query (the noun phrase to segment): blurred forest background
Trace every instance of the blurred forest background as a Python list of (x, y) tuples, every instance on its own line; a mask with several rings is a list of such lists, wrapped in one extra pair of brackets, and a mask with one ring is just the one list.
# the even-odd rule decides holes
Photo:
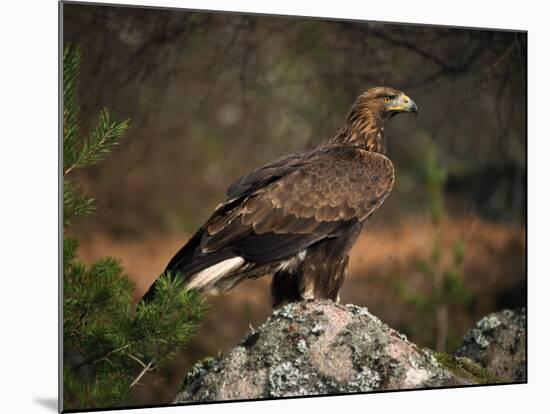
[[(418, 103), (419, 117), (397, 116), (387, 128), (389, 155), (396, 167), (396, 184), (391, 195), (371, 220), (352, 253), (349, 273), (341, 293), (342, 302), (364, 306), (419, 345), (452, 352), (464, 334), (480, 317), (492, 311), (526, 305), (525, 215), (526, 211), (526, 34), (513, 32), (282, 17), (64, 4), (63, 41), (79, 44), (83, 53), (80, 85), (82, 128), (88, 130), (102, 106), (108, 106), (119, 119), (131, 118), (131, 130), (121, 145), (106, 161), (75, 176), (83, 190), (97, 199), (97, 214), (77, 220), (70, 232), (81, 240), (80, 258), (89, 263), (105, 255), (119, 257), (136, 286), (136, 300), (163, 270), (169, 259), (224, 198), (227, 186), (242, 174), (282, 154), (313, 146), (329, 138), (341, 125), (355, 97), (370, 86), (385, 85), (403, 90)], [(173, 365), (146, 377), (134, 388), (136, 404), (167, 402), (174, 396), (186, 371), (200, 358), (233, 348), (251, 326), (259, 326), (271, 312), (268, 277), (240, 285), (228, 294), (209, 300), (213, 305), (195, 339)]]

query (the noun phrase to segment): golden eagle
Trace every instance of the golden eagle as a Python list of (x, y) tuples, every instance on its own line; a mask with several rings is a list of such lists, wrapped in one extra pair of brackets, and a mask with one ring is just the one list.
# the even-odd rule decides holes
[[(390, 193), (394, 180), (394, 165), (385, 155), (384, 124), (395, 114), (403, 112), (418, 112), (415, 102), (400, 91), (389, 87), (373, 87), (360, 95), (351, 109), (342, 128), (328, 141), (311, 150), (294, 153), (279, 158), (245, 175), (228, 188), (226, 201), (219, 205), (207, 221), (168, 263), (165, 272), (179, 273), (188, 288), (211, 294), (226, 291), (245, 279), (273, 275), (271, 289), (274, 306), (287, 302), (304, 299), (325, 298), (336, 300), (346, 273), (350, 250), (360, 234), (367, 219), (383, 202)], [(150, 299), (154, 294), (154, 283), (143, 298)]]

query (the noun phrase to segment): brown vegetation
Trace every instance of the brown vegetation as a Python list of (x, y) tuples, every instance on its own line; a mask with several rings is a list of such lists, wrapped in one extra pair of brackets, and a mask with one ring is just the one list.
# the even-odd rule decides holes
[[(433, 241), (433, 228), (429, 219), (415, 216), (393, 227), (373, 224), (361, 237), (352, 251), (348, 276), (344, 284), (341, 296), (342, 302), (365, 306), (389, 325), (409, 335), (410, 339), (420, 345), (434, 347), (434, 315), (423, 314), (410, 306), (395, 290), (395, 283), (400, 280), (413, 289), (429, 294), (431, 288), (430, 281), (415, 267), (418, 259), (429, 256)], [(463, 267), (464, 283), (474, 296), (470, 305), (451, 314), (449, 324), (451, 328), (450, 348), (454, 347), (480, 317), (494, 310), (524, 305), (525, 271), (525, 231), (523, 227), (489, 223), (476, 218), (448, 219), (443, 225), (443, 245), (449, 248), (459, 237), (466, 245)], [(196, 337), (176, 362), (161, 374), (148, 376), (147, 384), (136, 391), (137, 403), (148, 403), (168, 400), (173, 397), (185, 373), (198, 359), (231, 349), (246, 333), (250, 325), (259, 326), (271, 313), (268, 285), (271, 279), (265, 278), (243, 283), (227, 294), (209, 299), (213, 306), (203, 323)], [(141, 239), (114, 239), (104, 234), (99, 233), (81, 242), (80, 257), (89, 262), (106, 255), (121, 258), (130, 278), (136, 283), (136, 300), (163, 270), (167, 262), (186, 240), (186, 236), (168, 235), (150, 235)]]

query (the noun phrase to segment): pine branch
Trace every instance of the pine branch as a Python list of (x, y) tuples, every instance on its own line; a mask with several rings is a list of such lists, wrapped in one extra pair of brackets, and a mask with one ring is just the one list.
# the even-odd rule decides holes
[(94, 199), (75, 191), (73, 181), (65, 177), (63, 187), (63, 224), (65, 228), (71, 224), (71, 218), (78, 215), (86, 215), (91, 214), (94, 210)]
[(77, 150), (76, 145), (79, 135), (79, 116), (80, 108), (78, 100), (78, 93), (80, 70), (81, 52), (79, 47), (75, 45), (70, 44), (64, 49), (63, 58), (63, 147), (64, 166), (74, 163), (77, 157)]
[(110, 113), (106, 108), (100, 112), (98, 121), (96, 126), (91, 133), (89, 137), (84, 143), (76, 158), (73, 163), (65, 168), (64, 175), (69, 174), (73, 169), (92, 165), (106, 157), (118, 144), (119, 139), (126, 134), (129, 124), (129, 120), (119, 122), (115, 121)]
[(97, 123), (87, 139), (81, 144), (80, 139), (79, 119), (80, 109), (78, 98), (78, 92), (80, 71), (81, 53), (80, 49), (77, 45), (69, 44), (64, 48), (63, 61), (63, 170), (64, 178), (63, 201), (63, 217), (64, 227), (68, 226), (72, 217), (76, 215), (90, 214), (93, 210), (93, 199), (76, 191), (73, 182), (65, 176), (75, 169), (91, 165), (105, 158), (114, 148), (127, 131), (129, 124), (129, 119), (121, 122), (116, 121), (107, 109), (100, 111)]
[[(64, 237), (63, 254), (63, 302), (64, 318), (63, 322), (65, 355), (64, 362), (64, 397), (66, 408), (92, 408), (126, 404), (131, 398), (131, 388), (137, 384), (145, 374), (168, 360), (178, 350), (189, 341), (206, 309), (205, 305), (197, 294), (186, 291), (181, 278), (169, 274), (162, 277), (156, 299), (146, 306), (139, 306), (133, 319), (130, 311), (134, 286), (122, 270), (121, 261), (113, 258), (104, 258), (87, 267), (77, 259), (78, 242), (74, 239)], [(86, 140), (81, 141), (79, 123), (78, 82), (80, 62), (80, 48), (70, 45), (64, 49), (63, 175), (63, 217), (64, 229), (69, 225), (72, 217), (92, 213), (94, 200), (77, 190), (74, 180), (68, 175), (75, 169), (92, 165), (103, 159), (114, 149), (129, 127), (129, 120), (117, 122), (106, 108), (100, 112), (97, 123)]]

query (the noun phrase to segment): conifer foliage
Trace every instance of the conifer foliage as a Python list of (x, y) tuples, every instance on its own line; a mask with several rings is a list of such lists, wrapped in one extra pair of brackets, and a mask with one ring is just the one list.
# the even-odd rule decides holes
[(63, 409), (70, 410), (131, 405), (132, 388), (139, 384), (145, 374), (166, 363), (184, 345), (189, 341), (207, 307), (196, 293), (185, 291), (180, 279), (170, 274), (162, 275), (157, 284), (155, 299), (147, 303), (139, 303), (132, 316), (132, 298), (134, 286), (124, 273), (120, 260), (108, 257), (99, 260), (90, 266), (86, 266), (77, 258), (78, 240), (67, 236), (66, 232), (74, 216), (92, 213), (94, 200), (78, 190), (72, 174), (75, 170), (92, 165), (102, 160), (117, 146), (128, 130), (129, 120), (118, 122), (106, 108), (101, 111), (96, 124), (86, 138), (82, 139), (79, 124), (78, 84), (81, 55), (79, 46), (69, 45), (64, 48), (63, 60), (63, 216), (64, 233), (63, 258)]

